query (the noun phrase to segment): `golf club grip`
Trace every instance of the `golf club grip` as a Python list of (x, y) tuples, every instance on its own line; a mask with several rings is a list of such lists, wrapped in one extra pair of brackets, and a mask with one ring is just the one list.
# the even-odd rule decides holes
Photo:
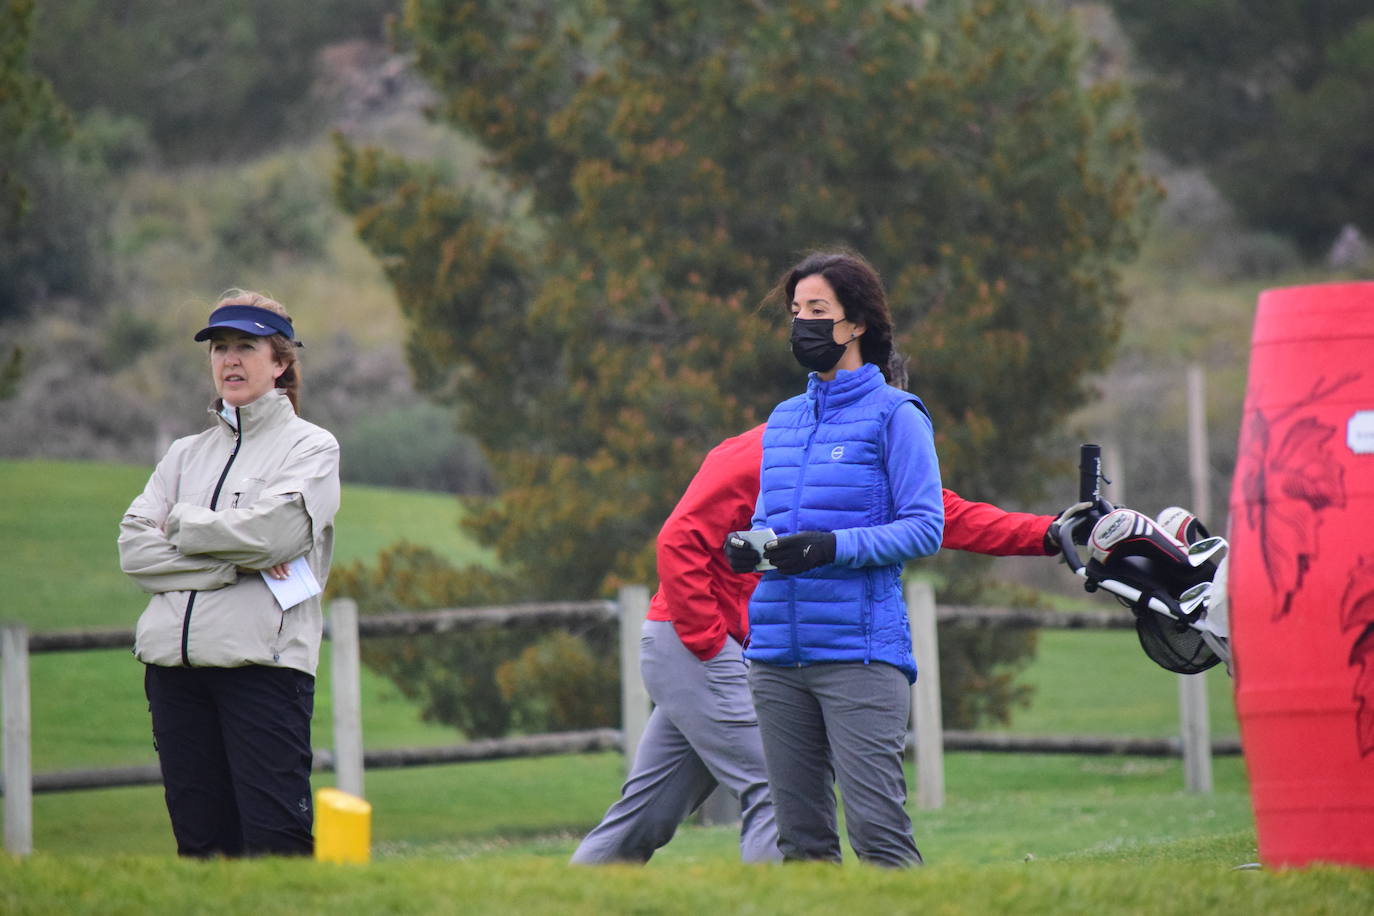
[(1100, 499), (1099, 482), (1101, 475), (1101, 446), (1096, 444), (1085, 443), (1080, 445), (1079, 480), (1078, 501), (1083, 502), (1091, 502), (1095, 503)]

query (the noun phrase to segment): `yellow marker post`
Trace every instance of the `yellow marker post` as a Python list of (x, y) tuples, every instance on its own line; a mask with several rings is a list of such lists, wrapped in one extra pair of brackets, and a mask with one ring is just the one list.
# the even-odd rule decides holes
[(366, 864), (370, 857), (370, 827), (372, 806), (362, 798), (334, 788), (320, 788), (316, 794), (315, 860), (325, 862)]

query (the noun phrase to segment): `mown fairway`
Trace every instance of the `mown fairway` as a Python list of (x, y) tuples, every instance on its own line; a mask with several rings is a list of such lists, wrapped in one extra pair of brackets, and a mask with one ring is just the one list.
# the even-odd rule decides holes
[(584, 870), (526, 856), (496, 862), (403, 861), (356, 868), (276, 861), (201, 864), (144, 858), (66, 860), (42, 857), (18, 866), (0, 864), (0, 909), (12, 914), (192, 912), (273, 914), (284, 913), (706, 914), (963, 913), (1121, 913), (1368, 914), (1374, 906), (1374, 889), (1365, 875), (1351, 870), (1325, 869), (1277, 874), (1230, 870), (1181, 846), (1172, 862), (1152, 863), (1084, 861), (934, 868), (905, 872), (820, 866), (754, 867), (718, 864), (645, 870), (625, 867)]

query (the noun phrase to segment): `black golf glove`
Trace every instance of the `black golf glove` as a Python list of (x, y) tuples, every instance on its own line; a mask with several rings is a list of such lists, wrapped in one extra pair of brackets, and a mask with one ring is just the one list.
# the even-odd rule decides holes
[(808, 531), (779, 538), (765, 547), (764, 556), (784, 575), (795, 575), (834, 561), (836, 549), (836, 538), (833, 532)]
[(762, 559), (758, 551), (746, 541), (732, 533), (726, 536), (723, 549), (730, 566), (735, 573), (745, 573), (753, 571)]

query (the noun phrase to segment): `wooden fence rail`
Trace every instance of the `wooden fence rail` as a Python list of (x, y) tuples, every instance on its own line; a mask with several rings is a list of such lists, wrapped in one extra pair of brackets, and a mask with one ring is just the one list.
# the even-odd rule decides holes
[[(615, 601), (553, 602), (359, 616), (351, 599), (332, 601), (325, 632), (331, 643), (335, 748), (315, 751), (315, 771), (334, 771), (339, 787), (361, 795), (365, 770), (622, 749), (628, 768), (648, 718), (649, 701), (639, 673), (638, 644), (649, 596), (643, 586), (626, 586)], [(447, 746), (366, 750), (362, 748), (358, 639), (462, 632), (478, 628), (528, 623), (549, 625), (619, 620), (622, 685), (622, 727), (492, 739)], [(1234, 754), (1240, 751), (1236, 741), (1209, 742), (1204, 749), (1190, 748), (1182, 738), (1155, 739), (1085, 736), (1030, 736), (943, 730), (940, 721), (937, 627), (1080, 629), (1084, 631), (1133, 628), (1132, 614), (1121, 609), (1067, 613), (1034, 609), (936, 606), (929, 584), (911, 583), (907, 595), (921, 676), (913, 688), (911, 748), (915, 756), (918, 782), (917, 805), (928, 809), (943, 805), (943, 750), (1177, 756), (1201, 753)], [(32, 794), (161, 783), (158, 765), (31, 773), (28, 655), (41, 652), (125, 649), (133, 645), (133, 630), (105, 629), (28, 634), (24, 626), (9, 624), (0, 627), (0, 685), (3, 689), (3, 768), (0, 791), (4, 795), (5, 849), (20, 856), (32, 852)]]
[[(366, 770), (389, 769), (563, 754), (590, 753), (621, 749), (621, 734), (619, 729), (600, 728), (586, 730), (479, 740), (450, 745), (367, 750), (361, 755)], [(113, 768), (76, 769), (33, 774), (32, 792), (38, 794), (162, 784), (160, 769), (156, 763), (137, 766)], [(327, 749), (315, 749), (311, 768), (315, 772), (336, 772), (335, 753)]]

